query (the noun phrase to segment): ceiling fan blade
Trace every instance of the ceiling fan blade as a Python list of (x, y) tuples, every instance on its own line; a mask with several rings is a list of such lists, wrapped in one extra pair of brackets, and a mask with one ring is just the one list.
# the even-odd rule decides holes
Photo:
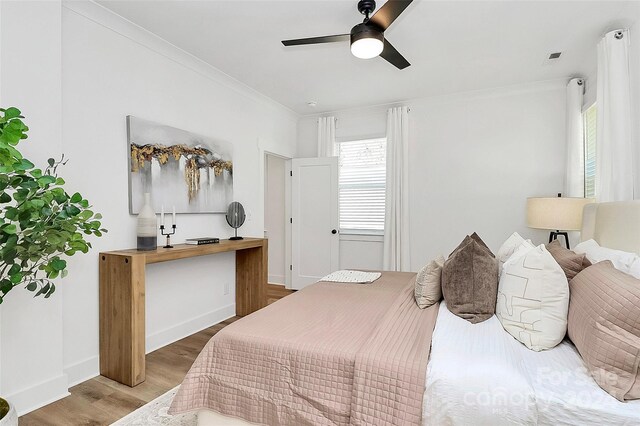
[(384, 41), (384, 47), (382, 52), (380, 56), (387, 61), (401, 70), (411, 65), (389, 42), (386, 38)]
[(342, 34), (338, 35), (335, 35), (316, 37), (305, 38), (301, 39), (283, 40), (282, 43), (285, 46), (306, 45), (313, 44), (328, 43), (346, 41), (350, 41), (350, 34)]
[(384, 32), (412, 2), (414, 0), (389, 0), (370, 17), (367, 23), (373, 24), (378, 27)]

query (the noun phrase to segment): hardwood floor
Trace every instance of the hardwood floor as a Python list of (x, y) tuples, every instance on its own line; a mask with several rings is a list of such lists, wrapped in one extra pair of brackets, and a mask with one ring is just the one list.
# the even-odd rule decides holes
[(267, 304), (270, 304), (294, 292), (293, 290), (286, 289), (283, 285), (275, 284), (267, 284)]
[[(156, 398), (181, 383), (195, 359), (210, 338), (223, 328), (241, 317), (234, 317), (164, 347), (146, 355), (146, 380), (138, 386), (131, 388), (101, 376), (94, 377), (69, 389), (71, 395), (23, 416), (19, 420), (19, 426), (75, 426), (84, 425), (89, 426), (108, 425)], [(269, 304), (293, 292), (281, 286), (269, 284), (267, 295)]]

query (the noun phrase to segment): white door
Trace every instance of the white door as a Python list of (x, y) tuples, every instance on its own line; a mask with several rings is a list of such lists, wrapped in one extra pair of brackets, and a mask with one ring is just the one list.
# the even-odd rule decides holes
[(339, 259), (339, 237), (338, 184), (338, 157), (330, 157), (326, 158), (292, 159), (292, 191), (291, 195), (292, 207), (292, 289), (299, 289), (314, 283), (326, 275), (338, 269)]

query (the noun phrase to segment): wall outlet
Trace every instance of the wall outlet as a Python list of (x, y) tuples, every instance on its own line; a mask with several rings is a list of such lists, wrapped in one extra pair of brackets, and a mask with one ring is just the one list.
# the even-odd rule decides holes
[(228, 282), (224, 284), (224, 295), (229, 295), (230, 291), (230, 285)]

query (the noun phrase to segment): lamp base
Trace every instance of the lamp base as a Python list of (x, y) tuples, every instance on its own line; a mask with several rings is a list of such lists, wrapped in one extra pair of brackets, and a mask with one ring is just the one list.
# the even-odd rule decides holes
[(550, 243), (555, 240), (558, 239), (559, 235), (564, 237), (567, 249), (570, 249), (570, 245), (567, 232), (561, 232), (557, 230), (558, 231), (554, 231), (550, 232), (549, 240), (549, 244)]

